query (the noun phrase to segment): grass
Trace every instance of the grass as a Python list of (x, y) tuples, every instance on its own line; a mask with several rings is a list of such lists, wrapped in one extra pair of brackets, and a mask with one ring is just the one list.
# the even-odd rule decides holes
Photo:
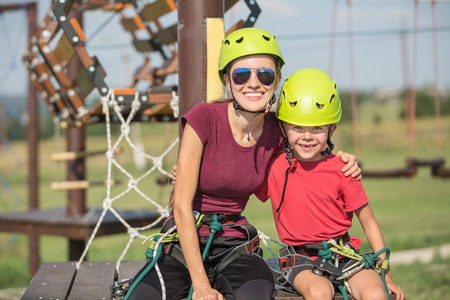
[[(450, 242), (450, 220), (447, 215), (450, 210), (450, 196), (449, 179), (432, 177), (429, 167), (421, 167), (417, 175), (410, 178), (363, 178), (363, 183), (372, 207), (384, 234), (387, 245), (393, 251), (435, 246)], [(361, 120), (358, 127), (359, 141), (358, 161), (362, 163), (364, 169), (391, 169), (405, 166), (405, 160), (409, 154), (409, 142), (406, 123), (390, 117), (377, 124), (368, 117)], [(408, 299), (450, 299), (450, 258), (436, 257), (430, 264), (416, 263), (392, 267), (395, 280), (405, 289)], [(0, 193), (0, 212), (25, 210), (27, 206), (27, 150), (26, 142), (13, 142), (10, 148), (0, 150), (0, 175), (8, 181)], [(0, 289), (27, 286), (30, 280), (28, 273), (28, 242), (26, 236), (0, 233)], [(39, 195), (41, 208), (66, 206), (67, 199), (66, 192), (52, 191), (49, 186), (52, 181), (66, 181), (66, 167), (64, 163), (55, 163), (50, 160), (50, 153), (61, 151), (65, 148), (63, 132), (60, 137), (61, 142), (55, 144), (55, 140), (42, 140), (39, 147), (40, 185)], [(178, 135), (178, 124), (158, 124), (141, 124), (142, 142), (146, 152), (159, 156)], [(434, 119), (416, 119), (414, 156), (420, 158), (437, 157)], [(96, 238), (88, 254), (90, 260), (117, 260), (129, 239), (126, 234)], [(247, 217), (260, 231), (277, 240), (269, 203), (263, 204), (252, 197), (245, 211)], [(42, 236), (40, 240), (41, 262), (67, 260), (68, 244), (64, 237)], [(166, 206), (170, 186), (161, 187), (156, 184), (157, 173), (143, 180), (142, 190), (156, 202)], [(337, 148), (354, 154), (351, 124), (340, 124), (333, 140)], [(105, 179), (107, 165), (104, 156), (87, 158), (87, 179), (96, 180)], [(132, 193), (114, 203), (115, 207), (135, 209), (148, 209), (152, 207), (139, 195)], [(446, 168), (450, 163), (450, 141), (447, 136), (450, 131), (450, 116), (441, 119), (443, 136), (442, 156), (446, 161)], [(105, 187), (92, 187), (86, 193), (88, 207), (101, 207), (106, 194)], [(136, 175), (147, 171), (135, 167), (132, 151), (124, 146), (124, 152), (117, 156), (118, 161)], [(92, 151), (105, 148), (106, 143), (103, 136), (92, 136), (87, 129), (86, 148)], [(124, 259), (144, 259), (145, 248), (136, 240)], [(112, 195), (118, 195), (126, 186), (126, 177), (114, 168), (112, 177), (122, 179), (124, 184), (112, 189)], [(169, 170), (175, 161), (177, 146), (164, 161), (164, 169)], [(364, 238), (356, 219), (350, 234)], [(22, 163), (17, 163), (16, 157), (22, 158)], [(269, 244), (273, 249), (277, 251), (277, 245)], [(362, 251), (368, 251), (367, 246), (363, 246)], [(114, 137), (119, 135), (116, 127)]]

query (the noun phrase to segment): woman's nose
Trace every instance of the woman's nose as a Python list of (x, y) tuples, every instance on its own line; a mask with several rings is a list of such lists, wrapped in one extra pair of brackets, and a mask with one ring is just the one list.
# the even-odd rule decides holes
[(247, 83), (248, 86), (251, 87), (256, 87), (261, 85), (261, 84), (257, 76), (256, 72), (252, 70), (251, 73), (250, 77)]

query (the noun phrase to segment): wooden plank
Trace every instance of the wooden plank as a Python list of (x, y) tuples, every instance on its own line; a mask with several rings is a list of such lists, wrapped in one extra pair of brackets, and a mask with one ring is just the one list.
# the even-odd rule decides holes
[(73, 280), (76, 274), (76, 267), (75, 262), (54, 262), (50, 263), (42, 263), (21, 299), (23, 300), (40, 299), (65, 299), (69, 293), (72, 285)]
[[(117, 280), (120, 282), (121, 281), (134, 278), (134, 277), (137, 273), (145, 264), (145, 260), (143, 259), (144, 260), (130, 261), (125, 261), (121, 262), (119, 269), (118, 276)], [(144, 250), (143, 252), (143, 257), (144, 255)]]
[(131, 18), (127, 18), (123, 17), (120, 21), (124, 29), (129, 32), (133, 32), (139, 30), (145, 29), (145, 25), (139, 15), (136, 15)]
[[(66, 208), (55, 208), (57, 209), (39, 210), (33, 210), (15, 213), (0, 214), (0, 231), (30, 234), (31, 233), (35, 234), (54, 235), (64, 236), (74, 240), (84, 240), (90, 237), (102, 212), (102, 209), (94, 208), (89, 211), (89, 217), (71, 217), (67, 215)], [(159, 218), (159, 213), (152, 211), (144, 211), (118, 210), (118, 212), (132, 227), (141, 227), (149, 224)], [(127, 232), (127, 228), (110, 212), (108, 211), (105, 216), (97, 234), (99, 236)]]
[(133, 40), (133, 44), (137, 51), (142, 52), (151, 52), (155, 51), (155, 49), (151, 43), (151, 41), (149, 40)]
[(113, 284), (115, 276), (115, 262), (109, 261), (104, 262), (82, 262), (72, 288), (72, 290), (68, 299), (73, 300), (96, 299), (101, 300), (112, 299), (110, 289), (110, 285)]
[(156, 1), (146, 5), (141, 11), (142, 15), (146, 21), (155, 21), (157, 18), (177, 9), (175, 2), (172, 0), (158, 0)]
[(60, 39), (55, 47), (54, 51), (56, 58), (60, 63), (62, 69), (66, 68), (74, 54), (75, 54), (75, 51), (73, 47), (66, 34), (62, 34), (60, 38)]
[(176, 42), (178, 37), (177, 36), (177, 24), (175, 24), (171, 26), (161, 30), (156, 33), (156, 38), (160, 39), (159, 40), (160, 45), (166, 45), (171, 44)]

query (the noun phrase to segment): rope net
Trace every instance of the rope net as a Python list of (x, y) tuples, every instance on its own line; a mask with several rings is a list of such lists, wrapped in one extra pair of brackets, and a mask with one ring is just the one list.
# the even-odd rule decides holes
[[(123, 259), (134, 240), (139, 238), (144, 240), (147, 236), (142, 234), (143, 231), (156, 227), (159, 223), (169, 216), (168, 206), (163, 206), (153, 199), (142, 190), (142, 182), (155, 172), (159, 172), (163, 175), (169, 176), (171, 173), (163, 169), (163, 160), (175, 147), (178, 143), (177, 137), (166, 150), (160, 156), (153, 156), (146, 153), (130, 138), (131, 130), (131, 122), (140, 108), (139, 96), (137, 92), (135, 98), (132, 102), (132, 110), (124, 117), (121, 113), (121, 108), (112, 88), (106, 96), (101, 97), (101, 101), (105, 118), (107, 145), (106, 157), (107, 161), (106, 195), (103, 201), (103, 209), (101, 214), (92, 234), (88, 241), (84, 251), (79, 260), (77, 266), (78, 267), (85, 258), (98, 231), (104, 219), (107, 212), (111, 212), (123, 225), (127, 230), (129, 238), (128, 242), (118, 260), (115, 268), (118, 270)], [(114, 205), (116, 201), (133, 191), (136, 192), (141, 198), (152, 206), (159, 215), (159, 217), (151, 223), (145, 226), (139, 227), (134, 227), (126, 221)], [(122, 165), (116, 158), (114, 154), (122, 143), (125, 143), (129, 146), (133, 152), (137, 153), (153, 164), (144, 173), (138, 176), (134, 175)], [(114, 183), (112, 176), (113, 170), (117, 170), (128, 179), (125, 189), (116, 195), (112, 195), (111, 189)], [(120, 135), (114, 139), (111, 133), (112, 117), (120, 122)], [(175, 115), (178, 110), (178, 98), (174, 97), (170, 106), (174, 108)]]

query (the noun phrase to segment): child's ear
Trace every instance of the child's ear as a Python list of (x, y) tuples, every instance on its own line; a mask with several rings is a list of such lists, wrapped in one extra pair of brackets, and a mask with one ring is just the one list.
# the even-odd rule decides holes
[(330, 127), (330, 137), (331, 137), (337, 128), (337, 125), (336, 124), (332, 124)]

